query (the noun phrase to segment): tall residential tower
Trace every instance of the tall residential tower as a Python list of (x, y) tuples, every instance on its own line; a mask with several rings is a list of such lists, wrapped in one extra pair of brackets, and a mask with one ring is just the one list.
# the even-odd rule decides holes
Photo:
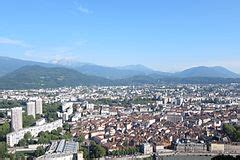
[(27, 115), (32, 115), (35, 119), (35, 114), (36, 116), (35, 112), (36, 114), (35, 109), (35, 102), (28, 102), (27, 105)]
[(17, 131), (21, 129), (22, 129), (23, 124), (22, 121), (22, 107), (14, 107), (16, 108), (12, 108), (11, 111), (11, 127), (12, 131)]
[(36, 101), (36, 110), (35, 108), (36, 114), (40, 114), (41, 116), (42, 112), (42, 99), (40, 98), (39, 97)]

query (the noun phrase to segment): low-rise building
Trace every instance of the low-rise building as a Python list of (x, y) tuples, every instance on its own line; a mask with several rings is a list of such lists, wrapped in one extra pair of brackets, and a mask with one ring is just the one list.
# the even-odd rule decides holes
[(211, 143), (210, 147), (210, 151), (216, 153), (224, 153), (224, 144), (212, 143)]
[(46, 123), (46, 122), (45, 118), (42, 118), (36, 121), (36, 126), (40, 126)]
[(237, 143), (233, 144), (224, 144), (224, 152), (227, 153), (240, 154), (240, 143)]
[(83, 153), (78, 151), (79, 145), (78, 147), (78, 142), (70, 141), (60, 140), (62, 141), (53, 141), (51, 145), (45, 154), (46, 155), (41, 156), (36, 158), (36, 160), (71, 160), (84, 160), (83, 157)]
[(200, 153), (205, 152), (207, 152), (207, 145), (204, 143), (197, 143), (191, 142), (189, 143), (180, 143), (176, 144), (176, 151), (181, 152), (189, 152), (187, 153), (192, 152), (202, 152)]
[(152, 154), (153, 152), (153, 148), (149, 143), (145, 143), (140, 146), (140, 151), (144, 154)]
[(47, 131), (51, 132), (53, 130), (59, 128), (57, 127), (62, 127), (63, 124), (61, 119), (50, 123), (42, 124), (44, 125), (35, 126), (27, 128), (25, 128), (15, 132), (12, 132), (6, 135), (7, 144), (9, 147), (13, 147), (14, 145), (18, 144), (19, 141), (24, 138), (24, 135), (29, 132), (30, 132), (33, 137), (37, 137), (40, 132), (44, 132)]

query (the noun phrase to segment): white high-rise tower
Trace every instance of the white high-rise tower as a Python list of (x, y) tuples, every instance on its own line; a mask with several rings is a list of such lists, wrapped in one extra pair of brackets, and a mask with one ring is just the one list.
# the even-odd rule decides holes
[(39, 97), (36, 101), (36, 107), (35, 111), (36, 109), (36, 114), (40, 114), (41, 116), (42, 112), (42, 99), (40, 98)]
[(27, 115), (33, 115), (34, 119), (35, 118), (35, 114), (36, 116), (35, 112), (36, 114), (35, 109), (35, 102), (28, 102), (27, 105)]
[(12, 131), (17, 131), (21, 129), (22, 129), (23, 124), (22, 121), (22, 107), (14, 107), (16, 108), (12, 108), (11, 111), (11, 127)]

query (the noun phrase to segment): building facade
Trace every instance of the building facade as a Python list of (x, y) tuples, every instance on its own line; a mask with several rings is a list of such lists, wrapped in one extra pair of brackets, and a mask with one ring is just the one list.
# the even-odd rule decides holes
[(39, 97), (36, 101), (36, 106), (35, 111), (36, 109), (36, 114), (40, 114), (41, 115), (43, 113), (42, 108), (42, 99), (40, 98)]
[(12, 108), (11, 111), (11, 130), (13, 131), (17, 131), (21, 130), (23, 125), (22, 120), (22, 107), (14, 107), (16, 108)]
[(144, 154), (152, 154), (153, 152), (153, 147), (148, 143), (143, 143), (145, 144), (141, 144), (140, 147), (140, 151)]
[(35, 119), (35, 114), (36, 116), (35, 112), (36, 114), (35, 109), (35, 102), (28, 102), (27, 105), (27, 115), (32, 115)]
[(6, 135), (7, 143), (7, 144), (9, 147), (13, 147), (14, 145), (18, 144), (19, 141), (24, 138), (24, 135), (29, 132), (30, 132), (33, 137), (37, 137), (39, 133), (43, 131), (44, 132), (48, 131), (51, 132), (53, 130), (59, 128), (57, 127), (62, 127), (63, 124), (61, 119), (50, 123), (42, 124), (44, 125), (37, 126), (26, 128), (19, 130), (16, 132), (12, 132)]
[(84, 160), (83, 158), (83, 154), (82, 152), (78, 152), (79, 145), (78, 142), (70, 141), (61, 140), (59, 141), (52, 141), (52, 143), (49, 147), (45, 154), (41, 156), (36, 158), (38, 160), (47, 160), (45, 159), (52, 160)]
[(188, 143), (180, 143), (176, 144), (175, 149), (176, 147), (176, 151), (181, 152), (187, 152), (187, 153), (191, 152), (195, 153), (194, 152), (204, 153), (202, 152), (207, 152), (207, 145), (204, 143), (197, 143), (192, 142)]

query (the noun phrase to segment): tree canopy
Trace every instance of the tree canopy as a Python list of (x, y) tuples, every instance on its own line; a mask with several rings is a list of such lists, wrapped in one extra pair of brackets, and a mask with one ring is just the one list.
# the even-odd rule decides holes
[(54, 121), (58, 119), (57, 114), (58, 111), (61, 111), (61, 104), (57, 103), (54, 103), (50, 104), (44, 104), (43, 107), (43, 114), (44, 114), (46, 119), (50, 122)]
[(3, 158), (5, 158), (7, 155), (7, 146), (5, 142), (0, 142), (0, 159)]
[(61, 129), (59, 128), (56, 130), (54, 130), (50, 132), (46, 131), (48, 132), (40, 132), (38, 136), (39, 136), (38, 140), (38, 144), (43, 144), (48, 143), (52, 140), (57, 140), (64, 139), (68, 140), (72, 138), (72, 134), (71, 136), (70, 132), (66, 132), (63, 134), (61, 134)]
[(240, 128), (239, 126), (235, 126), (228, 124), (224, 124), (223, 127), (223, 131), (228, 135), (231, 140), (236, 142), (240, 142)]
[(10, 126), (8, 122), (5, 122), (4, 124), (0, 126), (0, 141), (5, 141), (6, 135), (6, 134), (10, 133)]
[(16, 100), (1, 100), (0, 103), (0, 108), (9, 108), (18, 107), (22, 104), (18, 101)]
[(45, 150), (42, 146), (38, 146), (35, 152), (34, 151), (34, 156), (37, 157), (41, 156), (45, 154)]
[(34, 115), (28, 115), (25, 113), (23, 113), (23, 127), (29, 127), (34, 125), (36, 121), (33, 116)]
[(106, 155), (106, 149), (100, 145), (95, 143), (96, 142), (91, 142), (90, 149), (90, 157), (93, 158), (98, 158), (102, 157)]

